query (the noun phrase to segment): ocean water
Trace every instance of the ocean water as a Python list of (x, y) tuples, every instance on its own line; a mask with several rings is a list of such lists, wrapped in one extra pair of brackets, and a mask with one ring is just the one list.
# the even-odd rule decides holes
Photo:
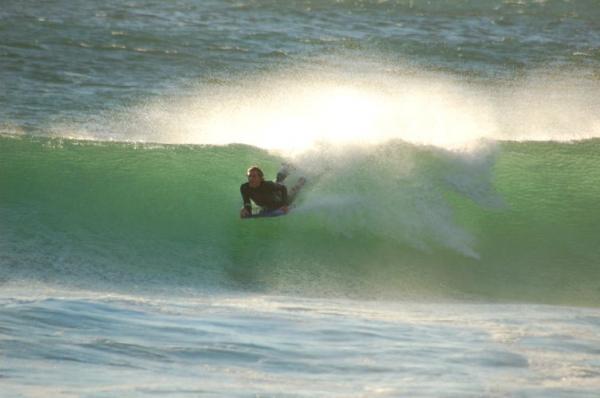
[[(597, 397), (600, 385), (600, 3), (592, 0), (314, 1), (109, 0), (104, 2), (51, 0), (0, 3), (0, 397)], [(239, 220), (240, 188), (247, 167), (258, 163), (272, 179), (283, 162), (293, 165), (288, 186), (302, 176), (308, 179), (289, 216), (270, 219)]]

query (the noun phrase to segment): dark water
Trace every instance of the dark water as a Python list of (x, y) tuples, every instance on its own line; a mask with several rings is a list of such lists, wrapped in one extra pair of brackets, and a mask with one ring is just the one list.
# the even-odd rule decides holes
[(410, 1), (384, 2), (362, 1), (178, 1), (106, 1), (101, 4), (85, 1), (48, 1), (41, 5), (36, 1), (3, 2), (0, 18), (0, 78), (3, 84), (0, 94), (0, 119), (11, 129), (42, 132), (57, 122), (89, 123), (101, 111), (112, 111), (162, 96), (172, 90), (176, 96), (186, 95), (190, 87), (236, 85), (257, 74), (284, 73), (318, 74), (324, 70), (336, 74), (348, 72), (358, 63), (368, 61), (369, 65), (360, 69), (360, 76), (367, 69), (381, 76), (387, 73), (402, 74), (406, 69), (434, 71), (488, 81), (516, 79), (538, 70), (562, 71), (569, 76), (583, 76), (597, 83), (600, 54), (600, 8), (596, 1), (458, 1), (446, 2)]

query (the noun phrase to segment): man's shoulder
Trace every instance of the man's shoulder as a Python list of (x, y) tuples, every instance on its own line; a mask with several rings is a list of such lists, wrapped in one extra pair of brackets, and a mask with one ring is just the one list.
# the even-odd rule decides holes
[(240, 187), (241, 190), (246, 190), (250, 188), (249, 183), (247, 182), (243, 183), (242, 183)]
[(262, 185), (268, 189), (272, 189), (271, 190), (275, 189), (279, 190), (286, 187), (284, 185), (273, 181), (263, 181)]

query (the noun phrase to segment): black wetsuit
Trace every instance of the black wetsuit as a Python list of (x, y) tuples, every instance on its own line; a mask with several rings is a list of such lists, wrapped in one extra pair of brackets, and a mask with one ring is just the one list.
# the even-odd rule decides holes
[(288, 203), (287, 189), (284, 185), (269, 181), (262, 181), (260, 185), (256, 188), (251, 188), (248, 182), (241, 185), (240, 189), (244, 204), (244, 208), (250, 212), (252, 209), (250, 200), (254, 201), (259, 206), (268, 211), (275, 210), (287, 205)]

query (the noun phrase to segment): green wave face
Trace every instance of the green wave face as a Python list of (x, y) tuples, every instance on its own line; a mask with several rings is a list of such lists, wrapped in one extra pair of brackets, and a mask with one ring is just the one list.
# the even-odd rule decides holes
[(286, 218), (239, 220), (239, 186), (249, 165), (258, 164), (273, 178), (283, 158), (254, 147), (240, 145), (212, 146), (159, 145), (0, 136), (0, 280), (5, 282), (34, 281), (97, 289), (180, 291), (199, 292), (216, 289), (243, 290), (287, 294), (435, 300), (464, 299), (594, 305), (600, 304), (600, 169), (597, 156), (600, 140), (572, 142), (507, 142), (483, 145), (480, 149), (463, 153), (393, 141), (371, 147), (319, 147), (293, 159), (297, 171), (288, 178), (291, 184), (301, 174), (309, 179), (293, 210)]

